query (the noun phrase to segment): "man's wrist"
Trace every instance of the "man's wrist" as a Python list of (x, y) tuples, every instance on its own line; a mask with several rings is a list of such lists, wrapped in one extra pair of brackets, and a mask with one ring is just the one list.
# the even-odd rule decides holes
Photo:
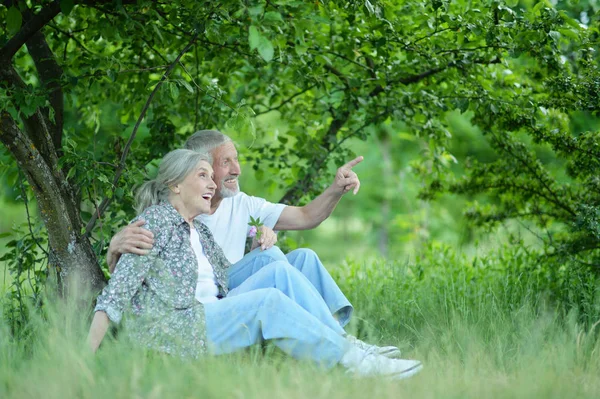
[[(325, 193), (326, 193), (333, 196), (337, 199), (340, 199), (344, 194), (344, 187), (338, 187), (336, 183), (334, 182), (326, 189)], [(329, 193), (326, 192), (329, 191)]]

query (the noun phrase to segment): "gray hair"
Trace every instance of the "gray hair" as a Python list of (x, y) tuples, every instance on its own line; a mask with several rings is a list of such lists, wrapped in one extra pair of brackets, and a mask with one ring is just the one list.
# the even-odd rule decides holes
[(232, 142), (231, 138), (217, 130), (201, 130), (196, 132), (186, 141), (185, 146), (186, 149), (192, 150), (205, 155), (209, 158), (212, 164), (212, 151), (216, 148), (228, 142)]
[(158, 204), (160, 201), (168, 199), (169, 192), (171, 187), (182, 182), (189, 173), (192, 172), (200, 161), (206, 161), (210, 163), (208, 157), (204, 154), (187, 149), (177, 149), (166, 154), (162, 160), (156, 178), (146, 182), (137, 190), (136, 197), (136, 210), (139, 214), (145, 209), (150, 206)]

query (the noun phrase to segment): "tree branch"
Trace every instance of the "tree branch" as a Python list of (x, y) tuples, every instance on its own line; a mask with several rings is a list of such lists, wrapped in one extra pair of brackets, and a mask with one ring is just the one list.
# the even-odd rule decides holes
[[(22, 115), (21, 119), (23, 123), (28, 136), (31, 141), (51, 168), (55, 168), (57, 164), (57, 160), (56, 153), (46, 118), (39, 109), (36, 109), (31, 116)], [(26, 90), (26, 85), (10, 63), (4, 64), (0, 64), (0, 83), (4, 83), (9, 90)], [(21, 111), (18, 106), (15, 105), (19, 113)]]
[(436, 54), (443, 54), (454, 53), (454, 54), (462, 52), (471, 52), (479, 50), (488, 49), (503, 49), (507, 50), (511, 48), (504, 46), (496, 46), (492, 45), (490, 46), (482, 46), (474, 47), (468, 48), (470, 47), (451, 49), (446, 49), (437, 51)]
[(332, 73), (336, 76), (343, 82), (345, 87), (349, 89), (350, 85), (348, 78), (338, 70), (334, 67), (327, 64), (325, 64), (324, 67), (326, 70)]
[[(577, 216), (577, 213), (566, 204), (561, 201), (556, 192), (549, 185), (547, 179), (545, 179), (543, 175), (540, 175), (536, 169), (525, 159), (521, 157), (515, 152), (510, 150), (510, 146), (501, 146), (501, 150), (512, 156), (513, 158), (518, 160), (520, 164), (524, 166), (542, 185), (546, 190), (552, 198), (549, 198), (542, 195), (545, 198), (556, 205), (569, 213), (573, 217)], [(500, 143), (502, 139), (497, 139)]]
[(198, 38), (199, 33), (195, 33), (193, 37), (170, 65), (152, 91), (143, 108), (126, 145), (121, 156), (121, 158), (112, 183), (111, 195), (104, 198), (92, 216), (87, 225), (85, 235), (89, 236), (97, 220), (111, 203), (120, 178), (126, 165), (126, 159), (137, 132), (153, 99), (160, 88), (182, 57), (194, 44)]
[(44, 36), (41, 32), (35, 32), (27, 42), (27, 48), (36, 66), (41, 83), (48, 91), (50, 104), (54, 111), (54, 123), (49, 114), (49, 110), (45, 109), (43, 113), (50, 128), (50, 134), (55, 150), (59, 152), (59, 157), (62, 146), (62, 137), (64, 113), (64, 99), (60, 81), (63, 74), (63, 71), (56, 61), (53, 53), (49, 47)]
[(255, 116), (261, 115), (272, 111), (277, 110), (284, 106), (286, 104), (290, 102), (295, 98), (305, 93), (313, 88), (317, 86), (317, 84), (314, 84), (301, 91), (296, 93), (280, 103), (279, 105), (265, 110), (264, 111), (255, 113)]
[[(333, 119), (327, 132), (323, 137), (321, 141), (321, 146), (326, 149), (326, 154), (315, 159), (313, 163), (316, 167), (311, 168), (314, 172), (306, 174), (303, 179), (298, 182), (284, 194), (280, 200), (281, 203), (290, 204), (298, 200), (300, 193), (308, 191), (315, 180), (316, 172), (324, 163), (331, 152), (338, 148), (341, 143), (333, 144), (337, 141), (331, 139), (336, 137), (338, 131), (343, 127), (350, 117), (350, 112), (346, 110)], [(416, 83), (431, 76), (450, 68), (461, 67), (461, 62), (454, 61), (443, 66), (427, 70), (418, 74), (408, 76), (389, 82), (387, 86), (397, 83), (408, 84)], [(349, 88), (349, 82), (347, 77), (335, 68), (329, 65), (324, 65), (325, 69), (332, 73), (345, 83), (346, 88)], [(352, 133), (349, 137), (353, 135), (378, 119), (388, 114), (388, 111), (381, 113)], [(378, 85), (367, 95), (372, 98), (385, 91), (386, 86)], [(491, 64), (500, 63), (499, 59), (495, 58), (491, 60), (486, 60), (478, 59), (470, 62), (473, 64)], [(348, 137), (341, 140), (345, 141)]]
[[(54, 0), (42, 8), (40, 12), (34, 15), (26, 21), (19, 31), (0, 49), (0, 64), (9, 63), (12, 58), (17, 52), (35, 33), (39, 31), (55, 17), (61, 12), (59, 0)], [(78, 4), (92, 5), (113, 2), (110, 0), (83, 0), (75, 3)], [(119, 0), (123, 4), (131, 4), (137, 0)]]
[[(435, 31), (428, 35), (426, 35), (416, 39), (412, 42), (411, 42), (404, 44), (404, 49), (408, 50), (409, 48), (418, 42), (434, 36), (445, 31), (447, 31), (456, 28), (446, 28), (438, 30), (437, 31), (437, 26), (435, 30)], [(399, 40), (394, 40), (400, 43), (403, 43)]]
[(328, 51), (328, 53), (333, 55), (337, 57), (345, 60), (353, 64), (365, 69), (370, 72), (374, 72), (372, 68), (372, 67), (362, 64), (347, 57), (341, 54), (337, 53), (333, 51)]
[(285, 193), (279, 201), (280, 203), (291, 204), (297, 201), (301, 195), (301, 193), (308, 191), (315, 182), (315, 176), (328, 157), (334, 144), (331, 138), (335, 138), (338, 132), (350, 118), (350, 112), (346, 110), (332, 120), (326, 133), (322, 137), (320, 145), (327, 151), (322, 155), (313, 160), (313, 164), (317, 167), (312, 167), (302, 180), (297, 183)]
[(31, 17), (21, 28), (0, 50), (0, 64), (6, 63), (10, 63), (12, 58), (23, 45), (37, 32), (41, 29), (57, 15), (60, 13), (60, 5), (59, 1), (54, 1), (43, 8), (39, 13)]
[[(14, 156), (22, 170), (28, 173), (29, 168), (25, 162), (25, 160), (31, 160), (31, 162), (41, 161), (42, 165), (46, 165), (39, 152), (33, 144), (19, 128), (17, 124), (11, 116), (6, 112), (2, 112), (0, 119), (0, 140)], [(41, 187), (34, 181), (32, 182), (32, 189), (35, 191), (40, 191)]]
[(100, 55), (95, 53), (87, 48), (80, 40), (76, 38), (73, 34), (63, 30), (53, 24), (46, 25), (53, 29), (57, 32), (62, 34), (79, 45), (81, 48), (91, 55), (96, 56), (102, 56)]
[[(431, 76), (448, 69), (452, 68), (461, 67), (461, 62), (456, 61), (452, 61), (446, 65), (439, 67), (430, 69), (417, 74), (411, 75), (388, 82), (388, 86), (394, 84), (399, 83), (407, 85), (410, 84), (417, 83)], [(472, 61), (472, 64), (482, 64), (487, 65), (500, 63), (500, 58), (495, 58), (491, 60), (476, 60)], [(385, 87), (381, 86), (377, 86), (369, 95), (370, 97), (374, 97), (384, 91)]]

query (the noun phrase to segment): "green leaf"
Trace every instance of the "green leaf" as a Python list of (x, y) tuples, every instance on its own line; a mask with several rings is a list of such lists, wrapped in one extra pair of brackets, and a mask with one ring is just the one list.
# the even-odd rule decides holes
[(72, 10), (74, 6), (74, 0), (60, 0), (60, 8), (63, 14), (68, 15), (69, 15)]
[(570, 29), (566, 29), (562, 28), (557, 30), (564, 36), (570, 38), (574, 40), (579, 40), (579, 35), (575, 32)]
[(297, 55), (301, 56), (307, 53), (308, 47), (299, 45), (296, 45), (295, 47), (295, 51)]
[(52, 123), (56, 123), (55, 116), (55, 111), (53, 107), (49, 107), (48, 112), (48, 116), (50, 120)]
[(179, 89), (175, 83), (171, 82), (169, 82), (169, 89), (171, 98), (175, 100), (179, 97), (180, 91), (179, 93)]
[[(373, 5), (368, 1), (370, 0), (365, 0), (365, 6), (369, 12), (370, 14), (374, 14), (375, 10)], [(441, 1), (434, 1), (434, 9), (438, 9), (436, 7), (436, 3), (440, 3), (441, 6)]]
[(244, 115), (243, 113), (237, 112), (236, 115), (231, 118), (226, 122), (224, 127), (225, 131), (229, 132), (234, 135), (238, 138), (244, 139), (248, 139), (253, 141), (256, 137), (256, 128), (252, 120), (248, 115)]
[(250, 49), (253, 50), (257, 48), (258, 47), (261, 36), (256, 27), (257, 26), (250, 26), (249, 31), (249, 41)]
[(157, 36), (160, 40), (161, 43), (165, 42), (164, 41), (164, 37), (163, 37), (161, 32), (159, 28), (154, 24), (152, 24), (152, 26)]
[(248, 14), (253, 18), (255, 18), (262, 14), (264, 10), (264, 6), (262, 5), (256, 5), (258, 6), (248, 7)]
[(547, 4), (545, 0), (538, 2), (533, 8), (533, 12), (535, 13), (540, 11), (540, 10), (546, 6), (547, 6)]
[(114, 70), (110, 69), (109, 68), (106, 72), (109, 79), (113, 82), (115, 82), (117, 78), (117, 76)]
[(21, 27), (22, 23), (22, 16), (20, 12), (15, 6), (8, 8), (6, 30), (7, 28), (8, 33), (13, 34), (17, 33)]
[(582, 29), (578, 21), (572, 18), (564, 11), (560, 11), (559, 14), (562, 18), (564, 22), (565, 22), (572, 27), (578, 30), (580, 30)]
[(181, 80), (178, 81), (191, 93), (194, 93), (194, 89), (193, 88), (186, 80), (183, 79)]
[(271, 42), (266, 37), (262, 36), (261, 36), (259, 40), (258, 47), (258, 51), (260, 55), (266, 62), (270, 62), (273, 58), (274, 54), (274, 48)]
[(278, 22), (284, 21), (280, 13), (271, 11), (266, 13), (265, 12), (264, 19), (265, 21)]

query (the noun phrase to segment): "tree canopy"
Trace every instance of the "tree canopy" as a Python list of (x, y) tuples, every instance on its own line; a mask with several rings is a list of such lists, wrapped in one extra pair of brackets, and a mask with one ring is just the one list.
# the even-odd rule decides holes
[[(578, 117), (598, 114), (600, 83), (598, 68), (598, 16), (592, 2), (562, 9), (544, 1), (361, 1), (357, 2), (272, 0), (262, 1), (43, 1), (4, 0), (0, 9), (0, 139), (26, 178), (48, 231), (50, 267), (63, 279), (76, 270), (96, 289), (105, 281), (97, 260), (113, 230), (132, 216), (132, 188), (156, 167), (156, 161), (197, 129), (221, 128), (245, 147), (243, 152), (261, 180), (285, 188), (282, 203), (302, 202), (321, 190), (328, 163), (339, 164), (350, 155), (349, 141), (375, 135), (383, 139), (398, 122), (423, 142), (421, 161), (411, 165), (427, 184), (421, 195), (428, 200), (445, 191), (475, 196), (490, 193), (492, 200), (474, 204), (467, 216), (481, 225), (512, 218), (528, 219), (548, 230), (547, 242), (550, 253), (576, 257), (595, 266), (600, 228), (597, 166), (600, 154), (597, 132), (573, 129)], [(482, 130), (496, 157), (465, 161), (462, 177), (452, 173), (457, 159), (452, 152), (448, 113), (458, 112)], [(565, 175), (556, 176), (532, 149), (531, 143), (546, 144), (564, 164)], [(268, 115), (283, 128), (273, 131), (256, 121)]]

